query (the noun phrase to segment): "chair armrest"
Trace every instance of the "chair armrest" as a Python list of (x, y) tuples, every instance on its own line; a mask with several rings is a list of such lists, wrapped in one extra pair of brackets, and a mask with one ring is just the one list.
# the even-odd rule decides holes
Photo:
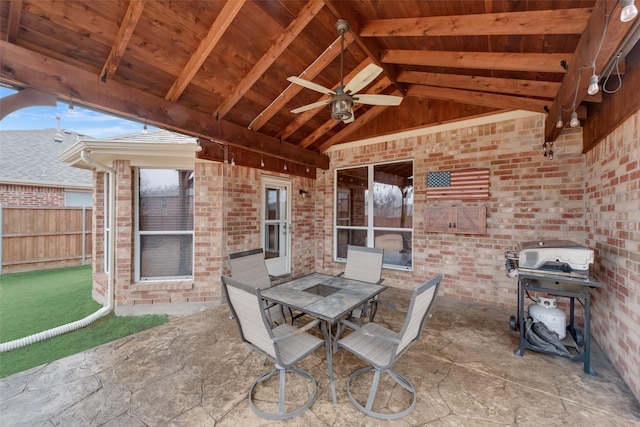
[(396, 306), (396, 305), (381, 299), (379, 299), (375, 301), (377, 302), (377, 303), (389, 308), (403, 313), (407, 313), (408, 312), (408, 308)]
[(294, 336), (299, 335), (318, 325), (320, 321), (321, 320), (317, 319), (297, 329), (294, 332), (279, 336), (273, 338), (273, 342), (277, 342), (284, 339), (290, 338)]
[(395, 344), (399, 344), (400, 340), (399, 338), (373, 333), (347, 320), (340, 320), (340, 324), (341, 323), (357, 332), (369, 337), (370, 337)]

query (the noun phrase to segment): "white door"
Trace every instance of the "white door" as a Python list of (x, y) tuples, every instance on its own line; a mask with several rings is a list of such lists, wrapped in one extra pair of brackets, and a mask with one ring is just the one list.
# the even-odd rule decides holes
[(291, 231), (290, 215), (291, 193), (291, 181), (270, 177), (262, 177), (262, 218), (261, 225), (262, 243), (265, 254), (267, 268), (270, 275), (278, 276), (291, 273), (290, 261)]

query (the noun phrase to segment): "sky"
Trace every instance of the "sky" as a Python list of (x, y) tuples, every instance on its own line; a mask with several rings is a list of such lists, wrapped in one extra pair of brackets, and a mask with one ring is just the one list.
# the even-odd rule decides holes
[[(0, 130), (36, 130), (56, 127), (56, 116), (60, 118), (60, 127), (81, 134), (100, 139), (134, 133), (138, 133), (142, 131), (144, 123), (126, 120), (113, 116), (82, 108), (74, 104), (74, 115), (68, 115), (69, 104), (58, 102), (56, 107), (31, 107), (18, 110), (8, 115), (0, 121)], [(0, 98), (13, 94), (14, 90), (0, 86)], [(148, 125), (148, 131), (157, 129)]]

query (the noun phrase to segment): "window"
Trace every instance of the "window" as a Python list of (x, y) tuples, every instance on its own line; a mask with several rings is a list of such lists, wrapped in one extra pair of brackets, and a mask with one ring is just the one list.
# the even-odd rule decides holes
[(138, 201), (136, 259), (136, 280), (181, 279), (187, 279), (193, 277), (193, 209), (194, 203), (193, 170), (139, 169), (137, 176)]
[(352, 245), (384, 248), (384, 266), (411, 270), (412, 264), (413, 188), (413, 161), (405, 161), (393, 163), (370, 165), (360, 167), (336, 170), (335, 207), (335, 246), (334, 251), (336, 260), (346, 260), (347, 246)]
[(92, 207), (93, 201), (92, 199), (94, 195), (90, 192), (82, 192), (66, 191), (65, 189), (65, 206), (81, 207), (83, 206), (88, 207)]
[(110, 228), (110, 184), (111, 180), (108, 173), (103, 173), (104, 185), (104, 251), (104, 271), (108, 273), (110, 272), (109, 264), (110, 250), (109, 240), (111, 231)]

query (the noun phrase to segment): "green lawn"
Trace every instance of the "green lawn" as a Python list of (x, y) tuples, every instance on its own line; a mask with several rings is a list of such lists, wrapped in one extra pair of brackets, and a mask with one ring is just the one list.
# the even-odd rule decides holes
[[(91, 298), (91, 279), (92, 271), (90, 266), (68, 268), (22, 273), (0, 275), (0, 342), (8, 342), (84, 318), (102, 307)], [(7, 352), (0, 353), (0, 378), (71, 355), (166, 322), (169, 317), (158, 315), (118, 317), (111, 313), (84, 328)]]

